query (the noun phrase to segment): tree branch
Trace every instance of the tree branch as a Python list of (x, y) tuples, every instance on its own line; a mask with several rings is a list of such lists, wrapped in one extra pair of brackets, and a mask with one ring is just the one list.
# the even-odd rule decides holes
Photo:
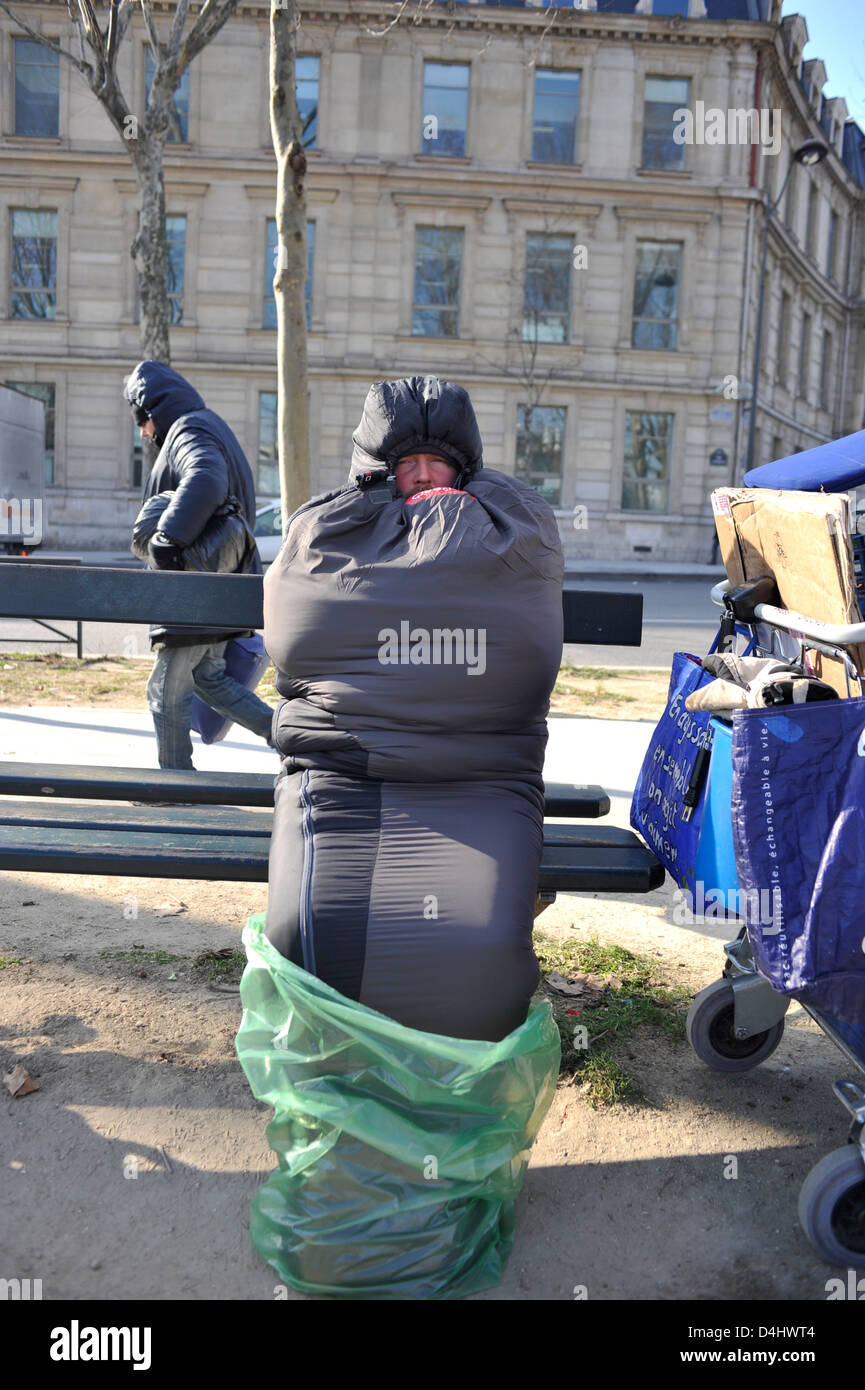
[(198, 15), (180, 51), (177, 70), (179, 76), (203, 48), (209, 44), (236, 10), (240, 0), (223, 0), (222, 5), (214, 6), (212, 0), (207, 0)]
[(153, 17), (151, 0), (140, 0), (140, 5), (149, 44), (151, 48), (155, 65), (159, 61), (161, 54), (161, 47)]

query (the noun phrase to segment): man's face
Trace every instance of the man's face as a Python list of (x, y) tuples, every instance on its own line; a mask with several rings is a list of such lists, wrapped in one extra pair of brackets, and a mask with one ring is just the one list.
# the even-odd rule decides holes
[(149, 439), (154, 437), (155, 433), (155, 425), (152, 419), (148, 418), (146, 422), (140, 426), (140, 437), (143, 439)]
[(394, 473), (398, 490), (404, 498), (408, 498), (419, 492), (430, 488), (452, 486), (457, 476), (457, 469), (436, 455), (420, 452), (404, 456), (397, 464)]

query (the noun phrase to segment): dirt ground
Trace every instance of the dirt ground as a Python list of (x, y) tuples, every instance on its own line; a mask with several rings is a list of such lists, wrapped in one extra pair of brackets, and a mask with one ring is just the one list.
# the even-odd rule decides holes
[[(57, 652), (35, 653), (0, 653), (0, 704), (23, 707), (66, 705), (125, 709), (146, 708), (145, 685), (152, 666), (151, 658), (97, 657), (74, 658)], [(552, 713), (632, 720), (658, 719), (663, 711), (669, 683), (668, 670), (580, 667), (562, 666), (551, 700)], [(274, 705), (280, 698), (274, 685), (275, 673), (270, 665), (256, 690), (261, 698)]]
[[(266, 888), (260, 885), (5, 874), (0, 883), (0, 1069), (23, 1063), (40, 1089), (13, 1099), (0, 1090), (0, 1240), (6, 1277), (41, 1278), (44, 1299), (273, 1300), (280, 1281), (250, 1246), (248, 1202), (275, 1163), (264, 1134), (270, 1111), (253, 1100), (232, 1046), (240, 1016), (238, 997), (192, 962), (202, 951), (238, 947), (247, 916), (265, 906)], [(846, 1070), (840, 1055), (795, 1005), (780, 1049), (756, 1071), (732, 1079), (703, 1068), (686, 1044), (652, 1034), (631, 1041), (627, 1064), (646, 1100), (593, 1111), (573, 1083), (562, 1083), (540, 1134), (518, 1205), (516, 1245), (500, 1285), (477, 1300), (571, 1300), (581, 1285), (590, 1300), (823, 1300), (832, 1270), (813, 1253), (797, 1223), (798, 1187), (816, 1160), (845, 1141), (847, 1120), (829, 1088)], [(591, 936), (650, 955), (695, 992), (719, 975), (725, 926), (678, 927), (673, 923), (670, 886), (645, 897), (562, 895), (537, 926), (558, 937)], [(178, 915), (156, 915), (181, 901), (189, 906)]]

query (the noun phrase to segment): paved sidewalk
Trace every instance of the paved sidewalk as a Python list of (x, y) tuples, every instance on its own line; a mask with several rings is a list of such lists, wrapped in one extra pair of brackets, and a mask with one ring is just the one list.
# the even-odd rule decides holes
[[(0, 708), (0, 757), (28, 762), (157, 768), (156, 744), (151, 720), (147, 710), (127, 711), (110, 708), (87, 709), (34, 706)], [(602, 784), (613, 803), (607, 823), (627, 826), (631, 793), (654, 724), (649, 722), (610, 720), (554, 715), (549, 720), (550, 737), (544, 773), (548, 781)], [(279, 771), (276, 755), (260, 740), (235, 724), (224, 742), (206, 746), (193, 734), (194, 762), (200, 771), (237, 771), (262, 773)]]

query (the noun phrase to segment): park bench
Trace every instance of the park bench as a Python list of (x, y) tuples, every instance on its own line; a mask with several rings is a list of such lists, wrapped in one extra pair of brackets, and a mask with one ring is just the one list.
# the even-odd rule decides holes
[[(261, 774), (213, 773), (7, 762), (0, 770), (0, 869), (39, 872), (266, 882), (275, 777)], [(30, 563), (4, 565), (0, 582), (0, 617), (141, 624), (165, 622), (259, 629), (263, 622), (262, 577), (161, 572), (90, 567), (66, 570)], [(574, 822), (600, 819), (610, 810), (609, 798), (600, 786), (546, 785), (544, 842), (538, 885), (538, 912), (554, 900), (557, 891), (647, 893), (664, 882), (664, 868), (629, 830)], [(565, 643), (640, 646), (642, 626), (642, 595), (566, 590), (562, 598)]]

